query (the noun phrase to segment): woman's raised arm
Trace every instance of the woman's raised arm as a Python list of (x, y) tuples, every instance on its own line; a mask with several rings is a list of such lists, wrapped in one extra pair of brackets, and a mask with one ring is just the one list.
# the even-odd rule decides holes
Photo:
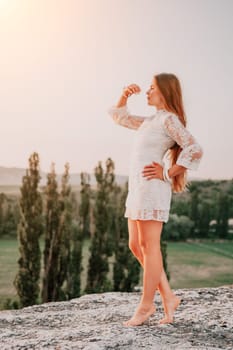
[(134, 115), (130, 114), (130, 113), (127, 106), (126, 105), (121, 107), (112, 106), (108, 111), (108, 112), (112, 117), (115, 122), (116, 123), (122, 126), (132, 129), (138, 129), (139, 127), (142, 123), (147, 117)]
[(140, 88), (137, 84), (132, 84), (125, 88), (116, 106), (111, 106), (108, 110), (108, 112), (112, 117), (115, 122), (120, 125), (131, 129), (138, 129), (139, 127), (145, 119), (147, 117), (134, 115), (130, 113), (126, 104), (127, 102), (128, 97), (134, 93), (138, 93), (140, 92)]

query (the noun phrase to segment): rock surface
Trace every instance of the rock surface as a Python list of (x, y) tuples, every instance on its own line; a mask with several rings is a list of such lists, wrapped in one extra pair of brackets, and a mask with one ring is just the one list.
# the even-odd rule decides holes
[(177, 350), (190, 349), (200, 350), (233, 349), (233, 285), (214, 288), (180, 289), (174, 290), (175, 294), (182, 298), (181, 304), (176, 310), (173, 324), (159, 325), (157, 321), (163, 317), (163, 309), (159, 293), (156, 293), (154, 300), (157, 307), (156, 313), (142, 325), (134, 327), (123, 327), (122, 322), (131, 317), (141, 297), (141, 292), (125, 293), (113, 292), (94, 294), (88, 294), (81, 297), (64, 302), (52, 302), (28, 307), (18, 310), (8, 310), (0, 311), (0, 350), (15, 349), (46, 349), (63, 350), (82, 349), (87, 350), (128, 349), (137, 350), (141, 349), (168, 350), (173, 349)]

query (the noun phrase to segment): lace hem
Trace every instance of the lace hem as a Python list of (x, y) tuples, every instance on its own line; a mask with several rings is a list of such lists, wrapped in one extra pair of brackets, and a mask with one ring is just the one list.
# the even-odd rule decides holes
[(154, 209), (148, 210), (150, 209), (131, 209), (128, 207), (126, 207), (124, 215), (124, 217), (127, 217), (133, 220), (155, 220), (160, 221), (167, 222), (169, 218), (169, 210)]

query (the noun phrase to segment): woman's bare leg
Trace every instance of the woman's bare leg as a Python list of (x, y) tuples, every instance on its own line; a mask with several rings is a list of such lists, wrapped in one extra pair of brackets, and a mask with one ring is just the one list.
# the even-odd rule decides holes
[(139, 242), (143, 255), (143, 262), (144, 266), (143, 277), (143, 291), (140, 303), (133, 316), (128, 321), (124, 322), (124, 325), (129, 326), (131, 325), (134, 326), (142, 324), (151, 314), (155, 312), (155, 307), (153, 301), (155, 292), (160, 280), (163, 267), (162, 260), (162, 256), (160, 248), (160, 237), (162, 229), (162, 222), (153, 220), (138, 220)]
[(161, 295), (162, 302), (164, 307), (165, 317), (158, 322), (161, 323), (169, 323), (173, 322), (173, 316), (176, 309), (179, 305), (181, 301), (181, 299), (174, 294), (171, 289), (165, 272), (163, 268), (163, 270), (158, 288)]
[[(162, 268), (161, 277), (157, 288), (161, 295), (162, 300), (165, 313), (165, 317), (159, 323), (169, 323), (173, 321), (173, 315), (175, 310), (180, 303), (180, 299), (174, 294), (170, 287), (164, 268)], [(128, 219), (129, 242), (129, 247), (130, 249), (141, 265), (144, 270), (143, 253), (139, 243), (139, 234), (138, 221), (134, 220)]]

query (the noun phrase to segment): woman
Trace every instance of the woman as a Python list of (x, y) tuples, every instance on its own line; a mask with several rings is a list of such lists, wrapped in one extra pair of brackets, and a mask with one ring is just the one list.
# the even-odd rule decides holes
[[(146, 93), (149, 105), (156, 107), (156, 112), (148, 117), (130, 114), (126, 104), (128, 97), (141, 91), (138, 85), (132, 84), (125, 88), (116, 106), (112, 106), (108, 111), (116, 123), (129, 128), (137, 130), (135, 137), (133, 150), (130, 159), (128, 190), (126, 202), (126, 208), (124, 216), (128, 218), (129, 247), (143, 268), (143, 290), (140, 302), (132, 317), (123, 323), (124, 326), (135, 326), (141, 324), (156, 312), (156, 308), (153, 302), (156, 289), (160, 292), (164, 309), (165, 316), (159, 323), (173, 323), (173, 315), (181, 300), (174, 294), (169, 285), (163, 266), (160, 245), (160, 239), (163, 223), (168, 221), (172, 191), (179, 192), (186, 190), (187, 178), (187, 169), (196, 170), (203, 154), (203, 150), (191, 133), (186, 128), (186, 119), (183, 106), (181, 87), (178, 79), (174, 74), (162, 73), (154, 76), (150, 88)], [(169, 155), (169, 167), (163, 161), (164, 155)]]

